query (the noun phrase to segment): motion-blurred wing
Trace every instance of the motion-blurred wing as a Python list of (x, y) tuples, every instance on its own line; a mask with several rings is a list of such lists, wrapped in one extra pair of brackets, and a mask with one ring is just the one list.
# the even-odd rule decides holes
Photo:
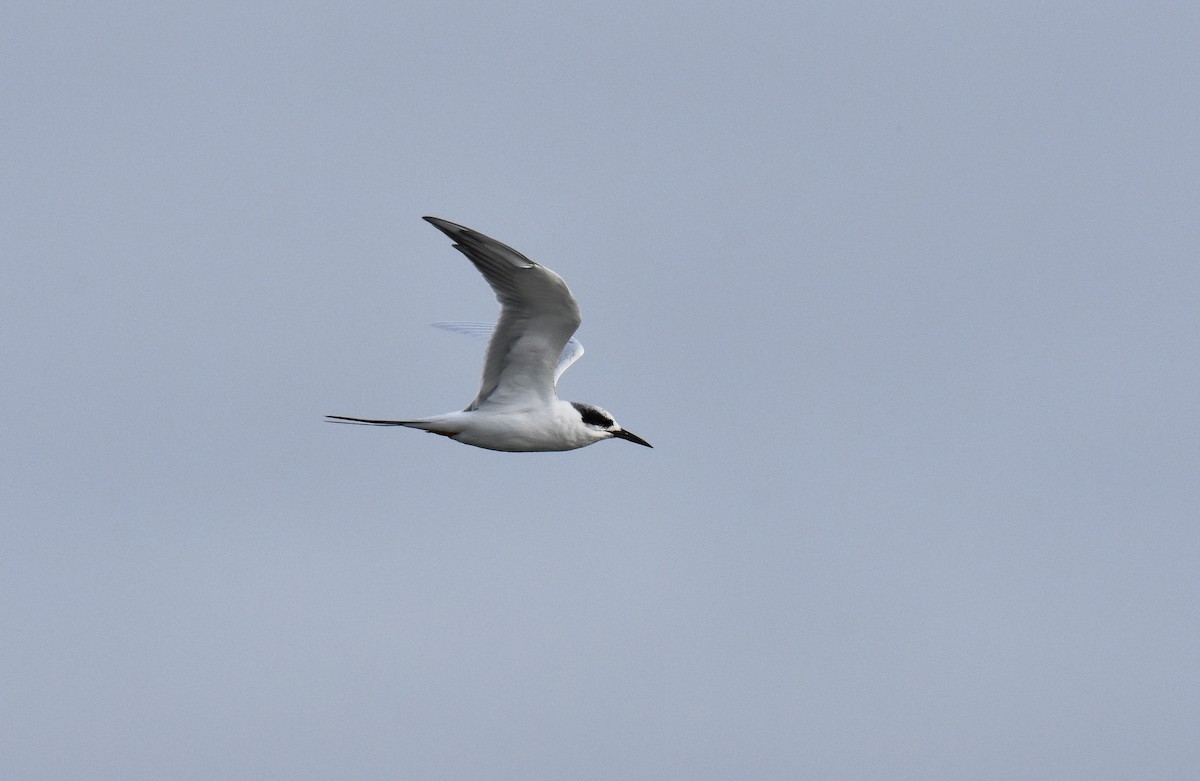
[[(486, 341), (490, 338), (495, 328), (495, 323), (472, 321), (455, 321), (453, 322), (441, 322), (431, 323), (433, 327), (452, 332), (462, 334)], [(554, 379), (555, 385), (564, 372), (585, 353), (583, 345), (577, 338), (571, 337), (560, 354), (554, 370)]]

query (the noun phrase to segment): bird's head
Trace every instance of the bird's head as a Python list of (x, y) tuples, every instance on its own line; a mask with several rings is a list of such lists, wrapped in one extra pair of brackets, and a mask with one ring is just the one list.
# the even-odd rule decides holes
[(608, 412), (596, 406), (584, 403), (571, 402), (571, 404), (579, 414), (585, 427), (596, 436), (596, 441), (608, 438), (620, 438), (641, 445), (652, 448), (652, 445), (636, 435), (622, 428)]

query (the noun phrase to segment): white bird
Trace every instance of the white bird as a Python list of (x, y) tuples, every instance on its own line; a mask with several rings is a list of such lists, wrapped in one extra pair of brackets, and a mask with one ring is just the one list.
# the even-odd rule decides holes
[[(475, 399), (465, 410), (410, 420), (376, 420), (329, 415), (330, 421), (364, 425), (410, 427), (441, 435), (462, 443), (492, 450), (515, 452), (572, 450), (615, 437), (652, 448), (649, 443), (621, 427), (607, 411), (589, 404), (558, 400), (555, 388), (559, 376), (584, 353), (582, 345), (571, 336), (582, 322), (578, 305), (564, 281), (557, 274), (494, 239), (463, 226), (433, 217), (423, 218), (448, 236), (485, 277), (501, 305), (501, 316), (488, 342), (481, 387)], [(474, 323), (437, 324), (451, 330), (479, 335), (489, 332), (491, 325)]]

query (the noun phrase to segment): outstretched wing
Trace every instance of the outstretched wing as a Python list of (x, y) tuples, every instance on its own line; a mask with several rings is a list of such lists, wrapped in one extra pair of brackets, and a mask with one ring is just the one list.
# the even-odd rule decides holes
[(536, 263), (510, 247), (466, 227), (433, 217), (424, 218), (452, 239), (455, 247), (465, 255), (485, 277), (501, 305), (501, 315), (489, 342), (479, 394), (467, 409), (474, 410), (485, 404), (510, 406), (543, 405), (556, 399), (554, 387), (559, 356), (581, 321), (578, 305), (564, 281), (552, 271)]
[[(444, 330), (469, 336), (486, 341), (491, 337), (496, 327), (494, 323), (474, 321), (455, 321), (451, 322), (434, 322), (431, 326)], [(575, 337), (571, 337), (560, 354), (554, 370), (554, 379), (555, 385), (564, 372), (584, 354), (585, 350), (580, 341)]]

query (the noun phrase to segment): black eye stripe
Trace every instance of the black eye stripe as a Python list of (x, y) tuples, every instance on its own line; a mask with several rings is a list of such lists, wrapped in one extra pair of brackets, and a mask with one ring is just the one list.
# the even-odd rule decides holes
[(572, 402), (572, 404), (580, 414), (582, 419), (585, 424), (594, 425), (603, 428), (610, 428), (615, 424), (614, 420), (601, 410), (593, 406), (581, 403)]

